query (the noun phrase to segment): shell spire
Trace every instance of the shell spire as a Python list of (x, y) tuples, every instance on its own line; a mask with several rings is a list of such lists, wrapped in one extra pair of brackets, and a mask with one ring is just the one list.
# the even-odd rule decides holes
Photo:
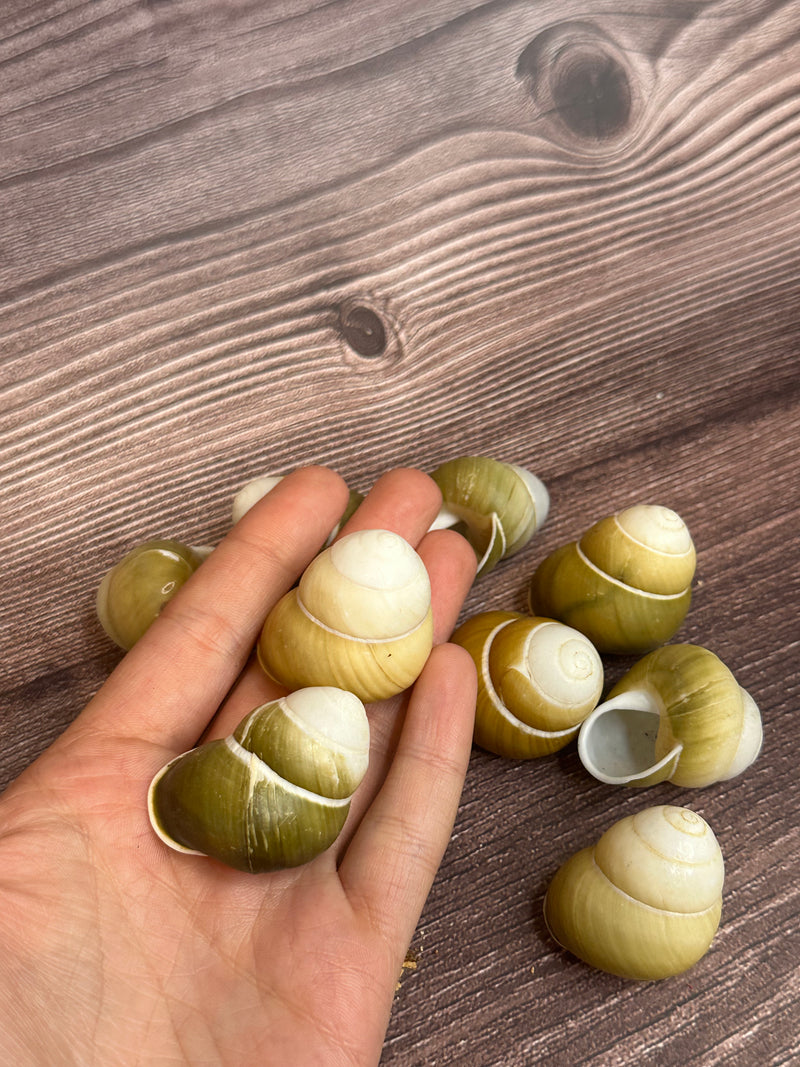
[(433, 636), (430, 581), (421, 558), (401, 536), (386, 530), (362, 530), (342, 537), (312, 561), (295, 589), (290, 590), (275, 606), (266, 619), (258, 643), (258, 658), (264, 671), (278, 683), (289, 688), (330, 684), (350, 691), (366, 702), (381, 700), (401, 692), (415, 681), (431, 652)]
[(642, 504), (627, 508), (596, 523), (581, 538), (554, 551), (537, 568), (530, 582), (529, 599), (531, 612), (557, 618), (583, 632), (601, 653), (642, 654), (671, 639), (683, 622), (691, 601), (691, 585), (696, 563), (695, 549), (689, 531), (678, 514), (667, 507)]
[(655, 806), (621, 820), (608, 829), (595, 845), (580, 850), (560, 867), (549, 886), (544, 901), (545, 922), (556, 943), (591, 966), (628, 979), (646, 981), (666, 978), (691, 968), (707, 952), (719, 927), (725, 866), (719, 844), (710, 826), (696, 813), (683, 807)]

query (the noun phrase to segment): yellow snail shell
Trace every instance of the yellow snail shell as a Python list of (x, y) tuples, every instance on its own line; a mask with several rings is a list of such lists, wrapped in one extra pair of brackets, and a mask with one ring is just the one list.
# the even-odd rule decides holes
[(453, 634), (452, 641), (469, 650), (479, 672), (474, 741), (484, 749), (508, 758), (529, 758), (547, 755), (563, 747), (576, 735), (580, 724), (595, 706), (602, 692), (603, 670), (599, 655), (588, 640), (577, 631), (551, 619), (529, 617), (515, 612), (487, 611), (468, 618)]
[(595, 778), (610, 784), (645, 786), (668, 780), (681, 787), (700, 787), (737, 776), (757, 758), (762, 742), (761, 716), (753, 698), (740, 686), (727, 666), (712, 652), (694, 644), (674, 644), (653, 651), (633, 666), (612, 689), (607, 700), (598, 706), (581, 726), (577, 751), (584, 766)]
[(96, 609), (98, 618), (108, 636), (120, 647), (129, 650), (149, 627), (167, 603), (209, 554), (211, 548), (192, 548), (174, 540), (165, 539), (149, 541), (134, 548), (102, 578), (96, 597)]
[(364, 707), (354, 695), (331, 687), (303, 689), (261, 706), (245, 717), (231, 736), (203, 744), (169, 762), (153, 779), (147, 799), (152, 828), (167, 845), (179, 852), (208, 855), (236, 869), (256, 873), (304, 864), (332, 845), (342, 828), (349, 810), (351, 796), (363, 778), (369, 757), (369, 728)]
[(332, 685), (351, 691), (365, 702), (381, 700), (400, 692), (415, 682), (431, 651), (433, 635), (430, 582), (424, 564), (412, 547), (401, 536), (386, 530), (361, 530), (341, 538), (314, 559), (304, 573), (298, 586), (287, 593), (274, 607), (265, 621), (258, 643), (258, 657), (264, 671), (278, 683), (291, 689), (305, 686)]
[(699, 815), (683, 807), (656, 806), (620, 820), (602, 835), (596, 845), (580, 850), (561, 866), (548, 888), (544, 903), (545, 920), (553, 938), (564, 948), (593, 967), (633, 980), (655, 980), (678, 974), (692, 967), (708, 950), (719, 926), (725, 865), (714, 832)]
[(537, 567), (530, 584), (530, 611), (557, 618), (583, 632), (601, 653), (641, 654), (670, 640), (682, 624), (691, 602), (691, 585), (696, 563), (695, 548), (685, 522), (672, 510), (656, 505), (635, 505), (596, 523), (578, 540), (556, 550)]
[(520, 550), (545, 521), (549, 507), (549, 494), (540, 479), (524, 468), (485, 457), (469, 456), (447, 461), (430, 475), (441, 489), (444, 505), (436, 526), (461, 524), (478, 558), (478, 576), (487, 573), (501, 560)]

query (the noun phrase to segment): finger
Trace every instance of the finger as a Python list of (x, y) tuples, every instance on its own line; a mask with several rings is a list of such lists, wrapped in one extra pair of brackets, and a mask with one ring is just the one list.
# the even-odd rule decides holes
[[(440, 611), (434, 598), (434, 614), (435, 632), (448, 636), (454, 622), (451, 605), (458, 596), (463, 584), (456, 576), (464, 569), (468, 575), (474, 574), (474, 554), (463, 538), (447, 530), (425, 535), (440, 505), (441, 497), (438, 488), (427, 476), (414, 469), (397, 469), (381, 477), (362, 503), (343, 533), (352, 533), (356, 529), (391, 529), (413, 543), (420, 542), (421, 555), (427, 566), (441, 576), (442, 606)], [(232, 731), (244, 715), (260, 704), (276, 697), (285, 691), (268, 682), (256, 664), (249, 664), (232, 693), (209, 728), (208, 739), (224, 736)], [(450, 538), (454, 539), (456, 547), (446, 548)]]
[[(434, 623), (434, 645), (448, 640), (455, 626), (464, 601), (474, 581), (477, 560), (474, 551), (461, 535), (449, 530), (439, 530), (425, 534), (417, 549), (424, 562), (431, 580), (432, 600)], [(402, 725), (402, 717), (397, 700), (370, 706), (371, 751), (368, 778), (356, 795), (353, 805), (354, 817), (351, 827), (371, 801), (384, 779), (396, 747)], [(343, 838), (343, 844), (349, 838), (347, 833)]]
[(413, 690), (398, 748), (385, 782), (352, 839), (339, 868), (341, 882), (354, 907), (362, 912), (377, 932), (394, 942), (400, 955), (409, 942), (450, 837), (470, 756), (476, 694), (476, 675), (470, 656), (458, 646), (446, 644), (436, 647)]
[(455, 626), (464, 601), (474, 582), (477, 565), (477, 558), (473, 549), (461, 535), (450, 530), (435, 530), (425, 535), (418, 546), (417, 550), (425, 565), (431, 580), (435, 644), (448, 640)]
[(437, 484), (423, 472), (410, 468), (398, 468), (381, 476), (353, 515), (343, 528), (339, 537), (363, 529), (388, 529), (402, 536), (415, 547), (429, 528), (441, 505), (441, 494)]
[(324, 468), (310, 467), (291, 473), (250, 509), (167, 605), (163, 612), (121, 662), (93, 702), (76, 721), (75, 727), (146, 739), (178, 751), (193, 745), (246, 663), (269, 607), (285, 592), (317, 552), (340, 517), (347, 503), (347, 488), (339, 476)]

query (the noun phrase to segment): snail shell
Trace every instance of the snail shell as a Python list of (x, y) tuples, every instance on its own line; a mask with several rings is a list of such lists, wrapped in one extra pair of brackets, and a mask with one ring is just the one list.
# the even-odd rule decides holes
[(451, 640), (469, 650), (478, 670), (478, 690), (474, 735), (475, 742), (489, 751), (508, 758), (530, 758), (549, 754), (563, 747), (576, 735), (580, 724), (597, 703), (603, 687), (603, 670), (599, 655), (588, 640), (579, 632), (556, 621), (503, 611), (486, 611), (468, 618), (454, 633)]
[(652, 651), (630, 669), (586, 720), (579, 733), (578, 752), (583, 765), (595, 777), (610, 784), (644, 786), (667, 780), (681, 787), (700, 787), (737, 776), (756, 759), (762, 744), (761, 715), (753, 699), (738, 683), (728, 667), (712, 652), (694, 644), (674, 644)]
[(257, 708), (242, 721), (231, 736), (204, 744), (170, 761), (153, 779), (147, 796), (151, 823), (158, 836), (175, 851), (208, 855), (238, 870), (256, 873), (300, 865), (314, 858), (333, 843), (345, 823), (352, 795), (366, 772), (369, 752), (369, 728), (364, 707), (354, 695), (328, 686), (301, 690)]
[(441, 489), (444, 505), (436, 525), (441, 526), (459, 524), (478, 557), (478, 575), (488, 573), (498, 562), (520, 550), (545, 521), (549, 507), (549, 494), (540, 479), (522, 467), (479, 456), (469, 456), (448, 461), (435, 470), (431, 476)]
[(724, 863), (714, 832), (699, 815), (683, 807), (656, 806), (620, 820), (602, 835), (596, 845), (581, 850), (562, 865), (548, 888), (544, 903), (545, 920), (553, 938), (564, 948), (592, 966), (631, 980), (656, 980), (680, 973), (694, 965), (708, 951), (718, 927), (721, 913)]
[(679, 629), (689, 608), (696, 557), (693, 541), (683, 520), (671, 509), (653, 505), (635, 505), (596, 523), (578, 540), (556, 550), (537, 567), (530, 584), (530, 611), (557, 618), (583, 632), (601, 653), (640, 654), (668, 641)]
[[(282, 480), (283, 476), (268, 474), (255, 478), (243, 486), (235, 495), (232, 502), (231, 515), (233, 524), (238, 522), (243, 516), (255, 503), (269, 492)], [(326, 543), (330, 543), (363, 501), (363, 495), (351, 489), (347, 506), (339, 522), (331, 532)]]
[(275, 606), (266, 619), (258, 643), (258, 657), (264, 671), (278, 683), (291, 689), (307, 686), (333, 685), (350, 691), (366, 702), (382, 700), (409, 687), (420, 673), (431, 650), (433, 637), (430, 582), (422, 560), (401, 536), (386, 530), (361, 530), (341, 538), (314, 559), (304, 573), (298, 586), (287, 593)]
[(96, 597), (96, 609), (98, 618), (108, 636), (118, 645), (127, 650), (134, 645), (163, 609), (166, 604), (209, 554), (211, 548), (192, 548), (174, 540), (166, 539), (149, 541), (134, 548), (102, 578)]

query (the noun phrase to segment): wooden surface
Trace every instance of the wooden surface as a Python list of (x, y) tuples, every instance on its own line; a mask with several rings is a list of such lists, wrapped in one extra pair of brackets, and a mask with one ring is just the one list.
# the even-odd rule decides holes
[[(704, 1065), (768, 1067), (800, 1062), (800, 776), (798, 772), (798, 544), (800, 456), (800, 7), (791, 0), (536, 1), (354, 0), (5, 0), (0, 8), (0, 550), (2, 554), (0, 776), (4, 785), (61, 732), (118, 660), (93, 617), (93, 594), (101, 573), (135, 542), (164, 534), (208, 544), (227, 530), (231, 494), (254, 474), (323, 461), (363, 490), (387, 467), (405, 463), (431, 469), (454, 454), (483, 453), (532, 467), (551, 489), (552, 517), (531, 545), (473, 588), (467, 608), (524, 608), (526, 580), (542, 555), (612, 510), (638, 500), (678, 509), (692, 530), (700, 555), (693, 608), (679, 636), (717, 651), (761, 705), (766, 733), (762, 758), (739, 779), (693, 792), (663, 784), (642, 795), (593, 782), (573, 751), (523, 765), (474, 752), (453, 839), (411, 946), (417, 967), (404, 970), (382, 1061), (386, 1067)], [(711, 952), (686, 976), (637, 985), (589, 970), (551, 943), (540, 918), (543, 890), (560, 862), (622, 815), (663, 801), (694, 807), (714, 826), (727, 860), (723, 921)], [(611, 681), (623, 663), (607, 661)]]

